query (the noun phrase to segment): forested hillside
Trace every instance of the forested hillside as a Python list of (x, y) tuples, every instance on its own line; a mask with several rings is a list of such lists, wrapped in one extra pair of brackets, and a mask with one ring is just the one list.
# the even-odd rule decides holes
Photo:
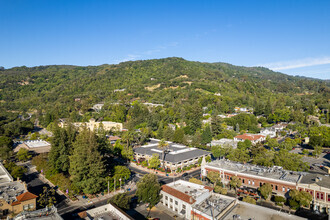
[[(256, 67), (251, 68), (235, 66), (224, 63), (204, 63), (187, 61), (180, 58), (167, 58), (151, 60), (123, 62), (117, 65), (108, 65), (81, 67), (77, 66), (42, 66), (30, 68), (20, 67), (0, 71), (0, 96), (1, 108), (5, 110), (26, 112), (36, 110), (40, 112), (54, 112), (55, 117), (68, 117), (72, 111), (87, 109), (97, 102), (117, 102), (122, 101), (128, 103), (134, 99), (139, 99), (143, 102), (148, 102), (173, 105), (180, 104), (185, 102), (192, 103), (198, 100), (202, 106), (214, 105), (218, 112), (232, 112), (234, 106), (246, 106), (255, 107), (261, 114), (268, 100), (275, 105), (279, 102), (286, 106), (301, 105), (297, 108), (307, 108), (314, 104), (321, 108), (326, 108), (330, 93), (329, 82), (290, 76), (272, 71), (266, 68)], [(116, 89), (126, 89), (121, 92), (115, 92)], [(75, 98), (80, 98), (81, 102), (75, 102)], [(218, 92), (222, 96), (214, 96)]]

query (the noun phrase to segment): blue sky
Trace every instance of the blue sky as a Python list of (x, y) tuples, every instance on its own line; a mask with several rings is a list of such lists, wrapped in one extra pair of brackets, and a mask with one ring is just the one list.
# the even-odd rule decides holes
[(235, 65), (248, 66), (264, 66), (285, 73), (325, 79), (330, 79), (330, 12), (330, 1), (324, 0), (312, 1), (297, 0), (267, 1), (262, 0), (256, 1), (245, 0), (241, 1), (202, 1), (184, 0), (123, 1), (45, 0), (0, 0), (0, 65), (7, 68), (24, 65), (29, 66), (56, 64), (90, 65), (109, 64), (132, 60), (160, 58), (176, 56), (189, 60), (208, 62), (227, 62)]

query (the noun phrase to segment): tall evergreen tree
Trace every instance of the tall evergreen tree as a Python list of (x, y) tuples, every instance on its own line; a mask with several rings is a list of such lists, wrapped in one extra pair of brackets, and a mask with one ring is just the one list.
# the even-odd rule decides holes
[(74, 148), (72, 156), (70, 156), (70, 170), (69, 170), (73, 184), (80, 190), (88, 194), (99, 192), (102, 188), (103, 181), (103, 177), (105, 170), (103, 161), (101, 156), (98, 150), (97, 136), (92, 132), (86, 129), (84, 129), (77, 137), (77, 138), (73, 145)]
[(212, 135), (211, 131), (210, 126), (207, 126), (203, 132), (202, 135), (202, 144), (206, 144), (211, 142), (212, 140)]
[(55, 171), (60, 172), (68, 172), (70, 165), (69, 157), (72, 150), (72, 145), (75, 139), (76, 135), (76, 130), (70, 125), (66, 128), (59, 128), (57, 125), (54, 129), (54, 136), (52, 139), (52, 146), (51, 150), (49, 154), (49, 162), (51, 166)]

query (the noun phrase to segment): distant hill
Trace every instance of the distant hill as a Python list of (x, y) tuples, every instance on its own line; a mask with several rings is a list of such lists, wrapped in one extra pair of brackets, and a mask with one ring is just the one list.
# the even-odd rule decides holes
[(226, 100), (233, 105), (253, 105), (253, 100), (257, 99), (263, 101), (270, 97), (275, 100), (281, 97), (287, 99), (287, 105), (292, 105), (298, 100), (305, 99), (315, 101), (318, 106), (327, 105), (330, 92), (329, 81), (292, 76), (277, 72), (261, 67), (248, 67), (236, 66), (225, 63), (211, 63), (187, 61), (181, 58), (171, 58), (124, 62), (116, 65), (84, 66), (55, 65), (32, 67), (17, 67), (0, 71), (0, 107), (9, 110), (27, 111), (36, 109), (44, 110), (57, 108), (64, 115), (78, 107), (75, 98), (86, 102), (90, 105), (100, 102), (115, 102), (119, 100), (131, 101), (137, 99), (143, 101), (171, 105), (178, 100), (192, 102), (198, 99), (204, 105), (212, 104), (217, 99)]

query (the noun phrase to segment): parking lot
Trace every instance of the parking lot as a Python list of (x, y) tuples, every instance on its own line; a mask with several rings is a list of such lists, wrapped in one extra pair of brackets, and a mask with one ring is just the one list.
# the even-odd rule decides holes
[[(330, 154), (325, 153), (321, 153), (319, 157), (305, 156), (304, 155), (302, 159), (305, 163), (306, 161), (310, 167), (312, 167), (313, 168), (309, 171), (311, 172), (315, 172), (324, 174), (328, 174), (326, 170), (320, 168), (320, 165), (330, 167)], [(289, 152), (294, 153), (301, 154), (302, 150), (302, 148), (296, 148), (293, 150)], [(309, 151), (312, 152), (312, 150)]]

